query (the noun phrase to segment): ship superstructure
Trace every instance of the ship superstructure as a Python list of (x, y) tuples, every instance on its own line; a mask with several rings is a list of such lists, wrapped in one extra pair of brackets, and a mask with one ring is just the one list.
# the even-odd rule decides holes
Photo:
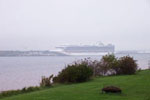
[(70, 53), (114, 53), (115, 51), (115, 46), (111, 44), (106, 45), (100, 44), (98, 45), (65, 45), (57, 47), (57, 48), (62, 49), (63, 52)]

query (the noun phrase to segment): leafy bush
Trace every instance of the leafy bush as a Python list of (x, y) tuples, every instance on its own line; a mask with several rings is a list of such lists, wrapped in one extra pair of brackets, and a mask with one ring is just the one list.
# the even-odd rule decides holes
[(0, 98), (6, 97), (14, 95), (16, 95), (20, 94), (34, 91), (39, 90), (40, 90), (40, 87), (36, 86), (35, 87), (31, 86), (33, 87), (26, 87), (28, 88), (25, 87), (21, 89), (16, 90), (12, 90), (4, 91), (0, 92)]
[(82, 59), (75, 62), (76, 63), (84, 64), (89, 67), (93, 70), (93, 76), (102, 76), (107, 74), (111, 67), (110, 64), (111, 66), (112, 61), (111, 60), (113, 56), (114, 58), (114, 55), (107, 55), (103, 56), (101, 60), (92, 60), (89, 58)]
[(52, 75), (49, 77), (42, 76), (42, 79), (40, 85), (41, 86), (43, 87), (52, 86), (52, 82), (51, 81), (53, 77), (53, 75)]
[(131, 57), (129, 56), (125, 56), (118, 59), (119, 58), (117, 58), (112, 54), (110, 55), (106, 55), (102, 57), (101, 62), (101, 70), (105, 73), (102, 75), (118, 75), (123, 74), (121, 75), (125, 75), (129, 74), (127, 75), (134, 74), (137, 70), (137, 64), (135, 60)]
[(118, 66), (118, 60), (115, 56), (114, 54), (110, 54), (103, 56), (100, 62), (101, 62), (101, 66), (100, 64), (101, 68), (101, 69), (103, 73), (102, 75), (112, 75), (116, 74), (116, 71), (115, 71)]
[(59, 76), (55, 76), (55, 78), (54, 76), (52, 80), (53, 82), (54, 83), (58, 83), (59, 82), (58, 77)]
[(119, 67), (116, 69), (119, 69), (115, 72), (118, 74), (121, 74), (126, 75), (135, 74), (136, 70), (137, 72), (138, 67), (136, 62), (137, 61), (132, 58), (133, 57), (127, 56), (123, 56), (125, 57), (121, 57), (118, 61), (119, 61)]
[(116, 58), (114, 54), (107, 54), (109, 55), (104, 55), (101, 59), (100, 61), (96, 60), (93, 61), (89, 58), (83, 60), (77, 61), (81, 63), (79, 64), (86, 64), (87, 66), (92, 68), (93, 72), (93, 76), (101, 76), (114, 75), (118, 75), (122, 74), (122, 75), (126, 74), (124, 75), (129, 74), (134, 74), (137, 70), (137, 66), (136, 62), (133, 58), (129, 56), (125, 56), (118, 59), (119, 58)]
[(91, 60), (91, 58), (84, 58), (86, 59), (82, 59), (75, 62), (75, 64), (84, 64), (89, 67), (93, 70), (93, 76), (101, 76), (101, 69), (100, 68), (101, 62), (97, 60), (92, 61), (94, 60)]
[(115, 66), (118, 66), (118, 61), (116, 57), (112, 54), (109, 54), (104, 56), (100, 59), (102, 60), (96, 60), (92, 61), (91, 59), (87, 59), (80, 61), (83, 62), (85, 63), (85, 61), (87, 65), (92, 68), (93, 72), (93, 75), (96, 76), (103, 76), (115, 74), (115, 70), (113, 70), (117, 67)]
[(33, 87), (35, 86), (31, 86), (26, 88), (25, 86), (21, 91), (22, 92), (29, 92), (33, 91), (40, 90), (40, 87), (37, 86)]
[(19, 94), (22, 92), (19, 90), (10, 90), (8, 91), (2, 91), (0, 94), (0, 98), (9, 96)]
[(60, 72), (59, 72), (58, 76), (57, 76), (53, 78), (53, 82), (64, 83), (74, 83), (83, 82), (89, 80), (90, 78), (93, 74), (93, 73), (92, 69), (88, 66), (86, 65), (88, 64), (78, 63), (74, 63), (76, 64), (69, 65)]

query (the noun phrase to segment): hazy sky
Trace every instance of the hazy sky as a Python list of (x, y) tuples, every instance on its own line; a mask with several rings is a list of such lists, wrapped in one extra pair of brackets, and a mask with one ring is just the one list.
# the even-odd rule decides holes
[(93, 44), (99, 41), (103, 42), (104, 44), (111, 43), (115, 45), (117, 50), (144, 50), (142, 49), (150, 50), (150, 0), (0, 0), (0, 50), (32, 50), (30, 49), (36, 50), (38, 49), (43, 50), (47, 50), (59, 45), (66, 44)]

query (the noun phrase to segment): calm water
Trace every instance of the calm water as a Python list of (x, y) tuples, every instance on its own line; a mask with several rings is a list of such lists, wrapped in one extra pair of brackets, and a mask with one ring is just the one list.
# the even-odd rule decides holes
[[(68, 64), (73, 62), (74, 61), (85, 58), (90, 57), (93, 59), (97, 59), (97, 60), (101, 58), (101, 56), (56, 56), (54, 57), (0, 57), (0, 91), (8, 90), (13, 89), (20, 89), (24, 87), (33, 86), (39, 85), (41, 78), (41, 76), (49, 76), (52, 74), (56, 74), (63, 68)], [(137, 62), (140, 68), (144, 69), (148, 68), (148, 62), (150, 59), (150, 54), (131, 54), (133, 55), (129, 55), (135, 57), (133, 58), (139, 61)], [(125, 56), (122, 54), (117, 54), (118, 57)]]

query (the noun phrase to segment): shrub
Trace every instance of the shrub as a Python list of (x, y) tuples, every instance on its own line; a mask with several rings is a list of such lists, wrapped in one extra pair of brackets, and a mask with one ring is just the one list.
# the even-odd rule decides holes
[(55, 76), (55, 78), (54, 76), (52, 80), (53, 82), (54, 83), (58, 83), (59, 82), (58, 77), (59, 76)]
[(31, 86), (29, 87), (25, 87), (20, 90), (22, 92), (30, 92), (38, 90), (40, 90), (40, 87), (36, 86)]
[(40, 87), (36, 86), (35, 87), (33, 86), (29, 87), (25, 88), (27, 87), (25, 87), (21, 89), (16, 90), (12, 90), (4, 91), (0, 92), (0, 98), (6, 97), (14, 95), (23, 94), (21, 93), (26, 93), (38, 90), (40, 90)]
[(136, 62), (132, 57), (128, 56), (121, 57), (120, 59), (116, 58), (113, 54), (110, 54), (103, 56), (100, 62), (101, 62), (100, 67), (101, 72), (103, 72), (102, 75), (121, 75), (119, 74), (125, 75), (130, 74), (128, 75), (133, 74), (137, 71), (137, 64)]
[[(118, 66), (118, 59), (113, 55), (115, 54), (109, 54), (104, 56), (103, 56), (101, 60), (92, 60), (89, 58), (82, 59), (75, 62), (75, 64), (80, 64), (78, 63), (83, 64), (84, 64), (91, 68), (92, 68), (93, 72), (93, 76), (102, 76), (115, 74), (115, 70), (117, 67), (115, 66)], [(56, 80), (56, 79), (57, 78), (53, 79)]]
[(55, 82), (64, 83), (74, 83), (83, 82), (89, 80), (90, 78), (93, 74), (93, 70), (88, 66), (86, 65), (88, 64), (78, 63), (74, 63), (76, 64), (69, 65), (60, 72), (59, 72), (58, 76), (54, 77), (53, 81)]
[(86, 59), (82, 59), (75, 62), (75, 64), (84, 64), (89, 67), (93, 70), (93, 76), (101, 76), (101, 62), (97, 60), (93, 60), (95, 61), (91, 60), (91, 58), (84, 58)]
[(9, 96), (19, 94), (22, 92), (19, 90), (10, 90), (8, 91), (2, 91), (0, 94), (0, 98)]
[(42, 76), (42, 80), (41, 81), (40, 86), (45, 87), (53, 85), (52, 84), (51, 79), (52, 81), (53, 75), (52, 75), (49, 77)]
[(92, 67), (93, 72), (93, 76), (102, 76), (104, 72), (103, 67), (100, 61), (96, 60), (95, 60), (91, 63), (90, 67)]
[(101, 62), (101, 67), (100, 67), (103, 73), (101, 74), (104, 75), (111, 75), (116, 74), (116, 68), (118, 68), (118, 60), (115, 56), (114, 54), (110, 54), (103, 56), (100, 62)]
[(96, 76), (101, 76), (112, 75), (129, 74), (134, 74), (137, 70), (137, 66), (136, 62), (132, 57), (128, 56), (121, 57), (120, 59), (116, 58), (114, 54), (107, 54), (109, 55), (104, 55), (101, 59), (100, 61), (96, 60), (93, 61), (89, 59), (82, 60), (79, 62), (81, 62), (88, 65), (90, 67), (91, 67), (93, 71), (93, 75)]
[(123, 56), (125, 57), (121, 57), (119, 60), (119, 67), (117, 69), (116, 73), (118, 74), (122, 74), (126, 75), (129, 74), (127, 75), (134, 74), (135, 74), (136, 70), (137, 72), (138, 67), (136, 62), (137, 61), (132, 58), (133, 57), (127, 56)]
[(122, 57), (119, 59), (114, 56), (116, 55), (110, 54), (103, 56), (101, 60), (100, 61), (96, 60), (94, 60), (94, 61), (89, 58), (85, 59), (82, 59), (75, 62), (71, 65), (69, 65), (60, 72), (59, 73), (58, 75), (53, 78), (53, 82), (56, 83), (74, 83), (87, 81), (92, 75), (95, 76), (99, 76), (114, 75), (118, 75), (123, 74), (121, 75), (134, 74), (137, 70), (137, 66), (136, 62), (132, 57), (126, 56)]
[(108, 74), (108, 71), (110, 73), (112, 65), (115, 63), (113, 62), (117, 60), (116, 59), (114, 55), (112, 54), (113, 55), (108, 54), (108, 55), (103, 56), (101, 60), (92, 60), (89, 58), (82, 59), (75, 62), (76, 63), (85, 64), (89, 67), (92, 68), (93, 72), (93, 76), (102, 76)]

